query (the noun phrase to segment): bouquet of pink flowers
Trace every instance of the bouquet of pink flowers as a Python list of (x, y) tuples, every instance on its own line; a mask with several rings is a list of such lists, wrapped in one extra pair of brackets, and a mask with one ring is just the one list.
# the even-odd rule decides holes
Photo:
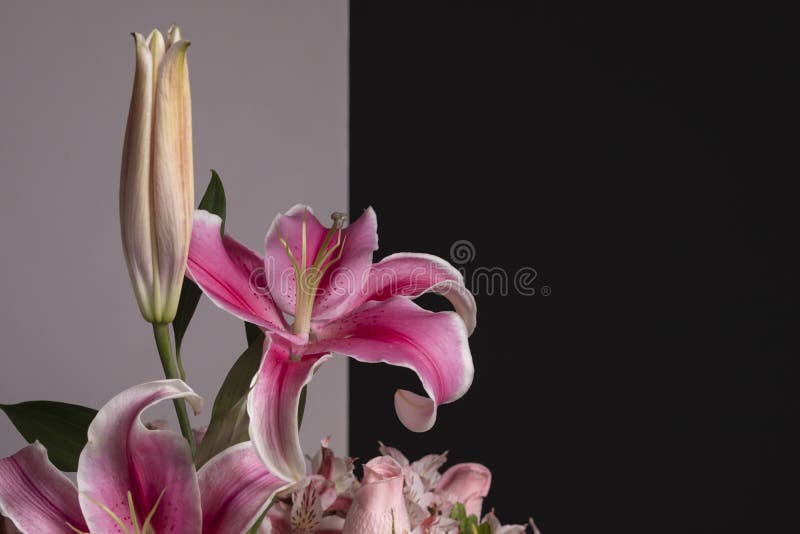
[[(335, 457), (326, 438), (312, 459), (304, 454), (299, 440), (307, 385), (333, 352), (364, 362), (397, 364), (415, 371), (427, 396), (399, 389), (393, 398), (400, 423), (419, 433), (434, 426), (438, 406), (461, 398), (472, 383), (473, 367), (468, 338), (476, 326), (476, 304), (460, 273), (443, 259), (420, 253), (398, 253), (372, 263), (378, 242), (376, 213), (369, 208), (348, 226), (344, 214), (334, 213), (329, 227), (321, 223), (307, 206), (298, 205), (275, 218), (266, 236), (264, 255), (250, 250), (224, 233), (226, 206), (224, 188), (216, 172), (195, 211), (190, 92), (186, 53), (188, 44), (174, 25), (165, 37), (155, 29), (148, 37), (135, 33), (136, 67), (122, 159), (120, 209), (123, 249), (135, 295), (144, 320), (151, 323), (165, 379), (133, 386), (117, 395), (98, 410), (59, 402), (39, 401), (0, 406), (31, 445), (0, 461), (0, 516), (0, 532), (134, 534), (179, 533), (455, 533), (488, 534), (526, 532), (527, 525), (502, 526), (493, 511), (483, 515), (482, 503), (489, 490), (492, 475), (485, 466), (469, 463), (455, 465), (440, 473), (447, 454), (432, 454), (412, 462), (394, 448), (380, 445), (380, 455), (364, 464), (361, 480), (354, 475), (354, 459)], [(209, 427), (193, 430), (187, 406), (196, 414), (202, 409), (202, 399), (189, 387), (181, 357), (181, 344), (201, 295), (244, 322), (248, 346), (232, 366), (214, 400)], [(181, 434), (171, 431), (166, 422), (142, 422), (142, 411), (167, 399), (174, 403)], [(433, 312), (419, 307), (413, 299), (428, 292), (447, 297), (455, 311)], [(63, 472), (76, 472), (77, 484)]]

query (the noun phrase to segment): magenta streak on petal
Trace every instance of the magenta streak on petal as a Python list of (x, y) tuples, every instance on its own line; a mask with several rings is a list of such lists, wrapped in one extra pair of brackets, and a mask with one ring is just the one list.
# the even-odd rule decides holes
[[(158, 496), (154, 498), (147, 494), (145, 487), (140, 474), (134, 463), (130, 449), (132, 429), (135, 426), (132, 424), (125, 441), (125, 446), (124, 453), (128, 463), (129, 483), (135, 510), (139, 514), (145, 514), (137, 518), (142, 523), (150, 510), (147, 506), (154, 504)], [(143, 401), (144, 405), (150, 405), (155, 403), (158, 399), (157, 395), (152, 395)]]
[(237, 306), (248, 315), (255, 319), (255, 323), (278, 330), (279, 328), (263, 317), (260, 311), (253, 309), (225, 279), (220, 278), (210, 271), (190, 258), (187, 263), (193, 280), (200, 285), (197, 280), (196, 272), (201, 271), (208, 278), (212, 280), (226, 291), (228, 297), (234, 299)]
[(468, 333), (472, 333), (476, 324), (476, 305), (474, 297), (464, 284), (463, 274), (443, 259), (432, 255), (419, 253), (396, 253), (385, 258), (373, 266), (368, 274), (368, 285), (362, 297), (362, 303), (371, 300), (383, 300), (396, 295), (414, 298), (429, 292), (439, 293), (450, 301), (467, 326)]
[(187, 263), (187, 276), (195, 282), (216, 305), (241, 318), (272, 330), (279, 331), (287, 329), (285, 322), (271, 295), (264, 289), (264, 293), (254, 290), (252, 276), (264, 267), (263, 258), (228, 236), (220, 236), (221, 218), (198, 209), (195, 216)]
[(297, 481), (305, 477), (305, 460), (300, 444), (297, 423), (297, 413), (300, 393), (302, 389), (310, 380), (315, 369), (330, 356), (321, 354), (304, 356), (300, 361), (290, 360), (290, 349), (283, 340), (273, 338), (269, 344), (265, 343), (266, 351), (248, 398), (247, 410), (250, 417), (250, 436), (261, 458), (269, 471), (286, 481)]
[[(77, 527), (83, 524), (82, 518), (79, 519), (70, 517), (61, 511), (62, 503), (56, 503), (51, 500), (48, 495), (42, 492), (40, 488), (41, 481), (34, 481), (24, 472), (23, 468), (15, 458), (11, 457), (10, 459), (15, 465), (19, 471), (18, 473), (24, 481), (25, 485), (27, 486), (53, 510), (59, 510), (61, 518), (65, 525), (70, 524)], [(85, 525), (82, 526), (86, 529)]]
[[(193, 273), (199, 270), (203, 272), (205, 276), (209, 278), (226, 290), (226, 291), (236, 302), (241, 309), (255, 316), (259, 316), (259, 314), (238, 294), (226, 280), (218, 277), (210, 271), (206, 269), (201, 265), (197, 263), (190, 258), (188, 262), (190, 268)], [(196, 274), (192, 274), (192, 278), (196, 278)]]
[(201, 493), (203, 516), (203, 534), (238, 534), (250, 527), (270, 503), (275, 493), (285, 488), (287, 484), (268, 471), (250, 442), (246, 442), (229, 448), (216, 456), (203, 467), (198, 474)]
[(27, 446), (9, 458), (0, 459), (0, 510), (16, 523), (18, 527), (27, 532), (68, 532), (67, 523), (83, 530), (87, 530), (79, 505), (77, 490), (72, 482), (49, 462), (45, 449), (39, 442)]
[(115, 396), (100, 410), (89, 428), (89, 440), (80, 457), (78, 472), (81, 506), (88, 525), (93, 532), (107, 532), (116, 530), (118, 525), (98, 504), (105, 505), (131, 527), (130, 508), (127, 501), (129, 491), (137, 518), (141, 524), (152, 510), (163, 491), (163, 496), (150, 523), (156, 532), (168, 532), (177, 528), (183, 531), (199, 530), (201, 521), (199, 491), (196, 475), (187, 443), (179, 434), (169, 430), (149, 430), (141, 423), (141, 412), (160, 401), (184, 397), (198, 411), (200, 399), (187, 385), (178, 380), (161, 380), (135, 386)]
[(415, 406), (408, 393), (396, 403), (399, 418), (409, 429), (419, 432), (429, 430), (434, 423), (437, 405), (454, 401), (464, 394), (470, 386), (474, 372), (472, 360), (467, 341), (467, 332), (465, 322), (454, 312), (432, 312), (422, 309), (406, 297), (396, 296), (383, 301), (369, 301), (352, 313), (315, 330), (317, 340), (306, 347), (307, 353), (334, 352), (347, 355), (359, 361), (370, 363), (387, 363), (408, 368), (417, 373), (431, 401), (426, 405)]
[(442, 403), (442, 398), (446, 390), (446, 386), (442, 380), (443, 374), (433, 359), (425, 350), (422, 346), (409, 336), (397, 331), (384, 327), (366, 327), (360, 326), (353, 334), (354, 337), (366, 337), (375, 338), (386, 344), (400, 346), (404, 345), (412, 348), (417, 357), (416, 362), (423, 362), (423, 366), (415, 362), (418, 371), (423, 371), (426, 378), (427, 385), (433, 394), (434, 401), (438, 404)]

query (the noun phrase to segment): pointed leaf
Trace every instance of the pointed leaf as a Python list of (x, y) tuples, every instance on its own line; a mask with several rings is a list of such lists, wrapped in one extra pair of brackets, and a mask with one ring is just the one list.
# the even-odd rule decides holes
[(222, 182), (217, 172), (212, 169), (212, 175), (208, 186), (199, 204), (198, 208), (217, 215), (222, 219), (221, 231), (224, 235), (224, 228), (226, 217), (226, 196)]
[(261, 329), (256, 325), (249, 322), (245, 322), (245, 330), (248, 346), (252, 344), (262, 333)]
[(247, 426), (249, 422), (246, 411), (246, 399), (252, 379), (260, 365), (263, 353), (264, 336), (262, 332), (235, 362), (225, 379), (216, 397), (212, 410), (211, 418), (208, 429), (199, 447), (196, 459), (196, 464), (198, 468), (219, 452), (232, 445), (248, 440)]
[[(172, 324), (175, 337), (176, 351), (182, 375), (183, 374), (180, 356), (180, 350), (183, 338), (201, 297), (202, 292), (196, 284), (188, 279), (184, 278), (177, 312)], [(224, 227), (226, 215), (226, 198), (224, 188), (220, 178), (216, 171), (212, 170), (211, 180), (199, 204), (199, 208), (221, 216), (222, 222), (221, 230), (224, 234)]]
[(298, 416), (298, 427), (299, 429), (302, 425), (307, 397), (307, 391), (308, 387), (305, 385), (301, 391), (299, 399)]
[(87, 429), (97, 413), (96, 410), (78, 405), (49, 401), (30, 401), (17, 404), (0, 406), (23, 437), (30, 443), (38, 440), (46, 448), (51, 462), (59, 469), (65, 471), (76, 471), (80, 454), (87, 442)]

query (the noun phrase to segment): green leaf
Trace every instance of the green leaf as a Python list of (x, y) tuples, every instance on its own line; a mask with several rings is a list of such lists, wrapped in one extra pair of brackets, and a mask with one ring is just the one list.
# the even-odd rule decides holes
[(216, 397), (213, 407), (209, 427), (198, 449), (195, 465), (199, 468), (215, 455), (230, 446), (248, 440), (248, 419), (246, 411), (246, 401), (252, 379), (258, 369), (261, 362), (264, 339), (264, 335), (260, 334), (256, 340), (246, 349), (233, 365), (226, 377)]
[(217, 215), (222, 219), (221, 231), (224, 235), (224, 227), (226, 219), (226, 196), (222, 182), (217, 172), (212, 169), (212, 175), (208, 186), (199, 204), (198, 208)]
[(202, 292), (198, 286), (188, 278), (184, 277), (180, 295), (178, 309), (172, 324), (175, 338), (176, 353), (176, 357), (181, 377), (184, 381), (186, 377), (183, 367), (181, 356), (181, 347), (184, 335), (193, 316), (200, 299)]
[[(184, 277), (177, 312), (172, 324), (175, 338), (177, 360), (180, 370), (181, 376), (185, 381), (185, 375), (180, 354), (181, 345), (188, 326), (194, 314), (202, 293), (198, 286), (188, 279)], [(221, 217), (222, 221), (221, 229), (224, 235), (224, 228), (226, 216), (226, 196), (222, 182), (216, 171), (212, 170), (212, 175), (208, 186), (199, 204), (199, 209), (203, 209)]]
[(256, 325), (245, 321), (245, 330), (248, 346), (252, 344), (258, 337), (262, 335), (262, 330)]
[(299, 429), (302, 425), (304, 414), (307, 397), (307, 386), (304, 386), (301, 391), (299, 399), (298, 416), (298, 427)]
[(479, 534), (492, 534), (491, 528), (490, 524), (487, 522), (482, 524), (478, 527), (477, 532)]
[(89, 425), (97, 414), (96, 410), (78, 405), (49, 401), (30, 401), (17, 404), (0, 406), (23, 437), (30, 443), (38, 440), (46, 448), (51, 462), (60, 470), (73, 472), (77, 470), (79, 456), (87, 441), (87, 433)]

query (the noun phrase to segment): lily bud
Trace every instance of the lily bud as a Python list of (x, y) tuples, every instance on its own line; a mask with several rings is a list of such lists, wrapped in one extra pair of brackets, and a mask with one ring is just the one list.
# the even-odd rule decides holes
[(194, 210), (194, 187), (190, 91), (186, 53), (189, 43), (181, 38), (179, 29), (172, 25), (165, 40), (159, 31), (153, 30), (147, 38), (135, 32), (136, 66), (123, 150), (120, 186), (120, 213), (123, 250), (136, 297), (142, 314), (147, 321), (157, 323), (171, 322), (176, 312), (186, 264)]

